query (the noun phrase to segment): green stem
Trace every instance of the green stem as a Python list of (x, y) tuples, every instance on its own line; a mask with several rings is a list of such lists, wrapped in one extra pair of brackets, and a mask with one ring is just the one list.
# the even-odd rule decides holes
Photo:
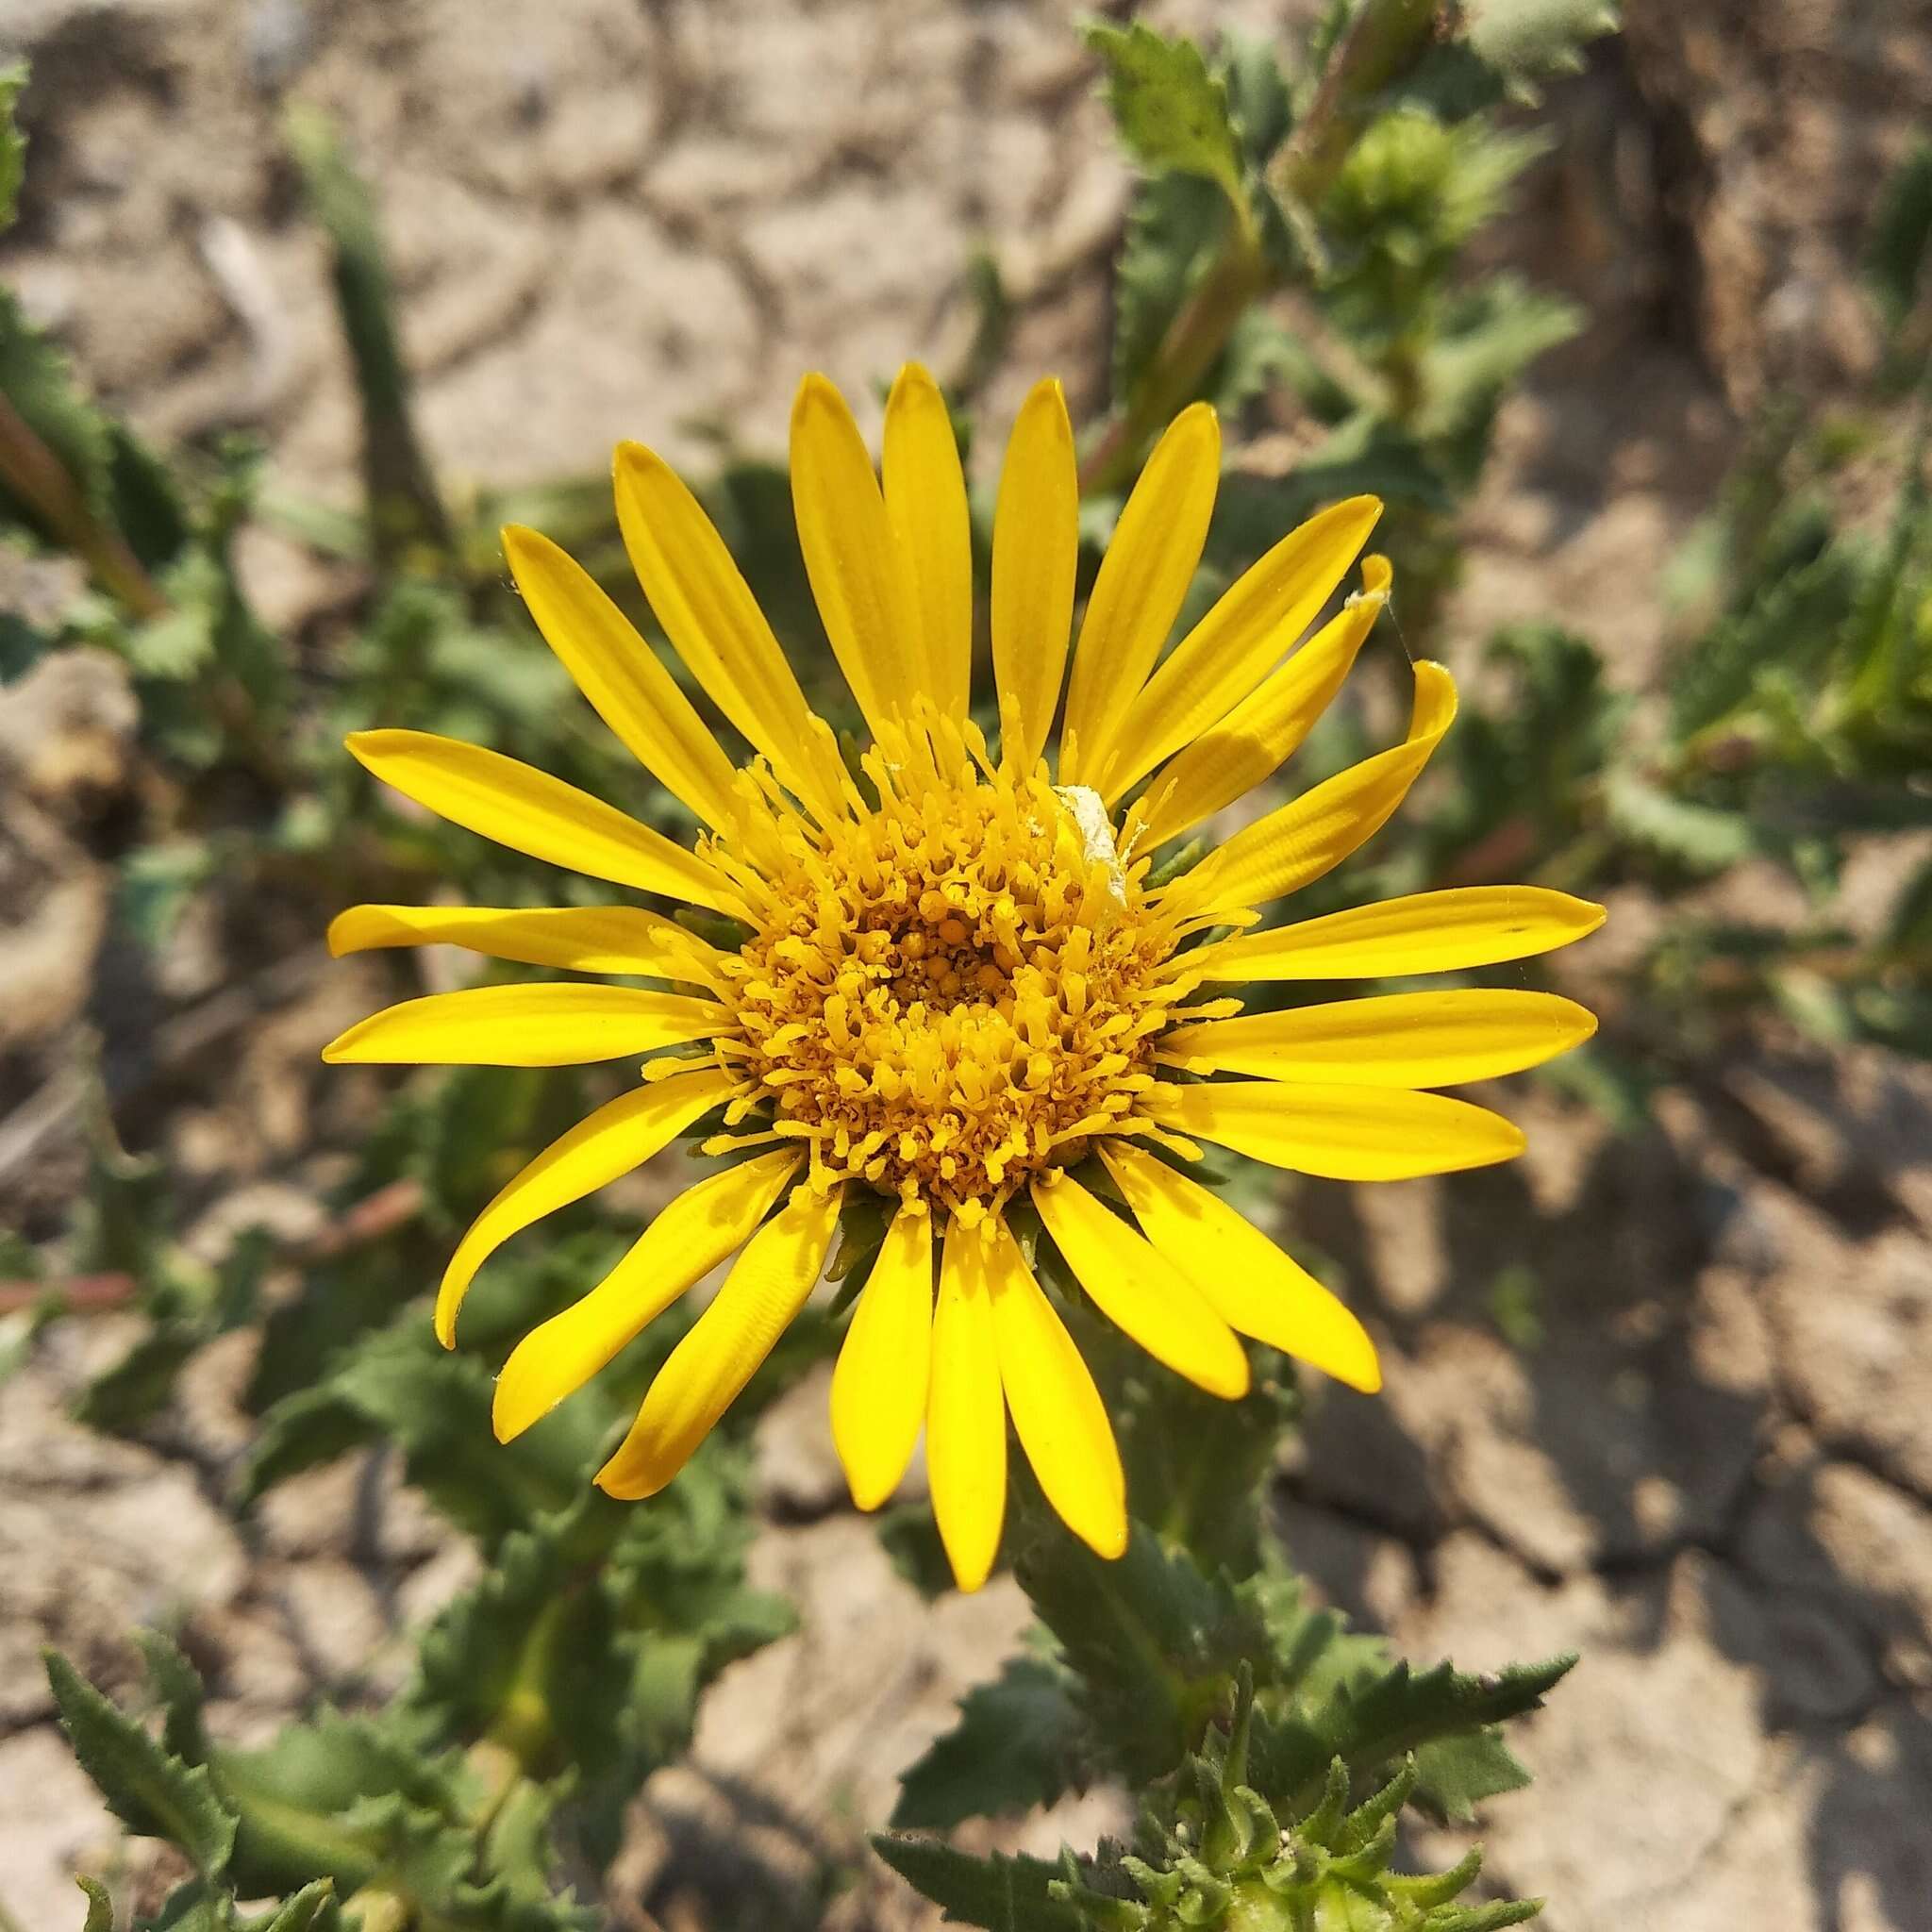
[[(1335, 50), (1307, 115), (1268, 170), (1268, 184), (1310, 257), (1320, 249), (1310, 211), (1322, 201), (1388, 87), (1418, 62), (1436, 38), (1439, 0), (1366, 0)], [(1136, 470), (1150, 437), (1194, 395), (1250, 305), (1282, 282), (1284, 273), (1268, 258), (1248, 200), (1239, 194), (1230, 197), (1236, 222), (1224, 250), (1170, 325), (1141, 385), (1124, 410), (1109, 420), (1080, 468), (1082, 492), (1109, 492), (1121, 489)]]
[(1148, 373), (1126, 410), (1110, 421), (1081, 467), (1082, 492), (1107, 492), (1121, 488), (1137, 467), (1148, 439), (1190, 400), (1225, 346), (1230, 334), (1251, 304), (1273, 285), (1276, 276), (1262, 255), (1250, 227), (1239, 229), (1168, 328)]

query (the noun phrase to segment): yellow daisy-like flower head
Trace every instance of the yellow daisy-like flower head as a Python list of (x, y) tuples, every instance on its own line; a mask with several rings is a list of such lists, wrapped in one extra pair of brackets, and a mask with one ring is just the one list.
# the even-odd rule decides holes
[[(1589, 1036), (1589, 1013), (1534, 991), (1399, 993), (1244, 1015), (1220, 990), (1244, 982), (1330, 981), (1481, 966), (1552, 950), (1594, 929), (1600, 909), (1554, 891), (1510, 887), (1442, 891), (1250, 933), (1264, 908), (1343, 860), (1392, 814), (1454, 717), (1455, 687), (1440, 665), (1419, 664), (1407, 737), (1257, 820), (1189, 872), (1150, 885), (1152, 854), (1269, 778), (1336, 693), (1391, 591), (1387, 562), (1371, 555), (1337, 614), (1294, 649), (1353, 567), (1380, 509), (1369, 497), (1338, 503), (1280, 541), (1163, 657), (1206, 537), (1220, 462), (1216, 418), (1199, 405), (1171, 425), (1127, 502), (1074, 638), (1078, 498), (1073, 436), (1058, 384), (1037, 386), (1012, 429), (993, 521), (991, 637), (1000, 720), (996, 757), (971, 720), (972, 567), (966, 491), (948, 410), (929, 375), (908, 366), (887, 405), (882, 483), (844, 402), (823, 377), (806, 378), (791, 421), (797, 528), (814, 596), (872, 743), (849, 771), (708, 519), (667, 465), (638, 444), (618, 450), (615, 489), (622, 530), (649, 603), (684, 666), (757, 757), (737, 770), (670, 673), (587, 575), (541, 536), (512, 527), (505, 550), (538, 626), (608, 724), (707, 828), (688, 850), (592, 797), (498, 754), (408, 730), (359, 733), (349, 746), (374, 774), (445, 818), (546, 861), (736, 921), (749, 937), (726, 952), (658, 910), (353, 908), (330, 930), (335, 951), (441, 941), (570, 973), (659, 981), (665, 991), (580, 978), (437, 994), (377, 1012), (327, 1048), (331, 1060), (558, 1065), (645, 1055), (641, 1081), (534, 1158), (484, 1209), (449, 1263), (435, 1317), (445, 1344), (476, 1269), (508, 1238), (639, 1165), (710, 1117), (706, 1151), (741, 1157), (675, 1198), (601, 1284), (520, 1342), (496, 1385), (495, 1427), (508, 1441), (585, 1382), (701, 1275), (731, 1259), (724, 1287), (674, 1351), (597, 1482), (624, 1498), (662, 1489), (741, 1390), (818, 1281), (842, 1205), (856, 1189), (881, 1196), (891, 1217), (836, 1363), (830, 1424), (857, 1503), (875, 1507), (899, 1483), (924, 1427), (936, 1520), (962, 1588), (976, 1588), (992, 1565), (1005, 1510), (1008, 1416), (1048, 1499), (1077, 1536), (1110, 1557), (1127, 1541), (1123, 1466), (1095, 1384), (1028, 1258), (1042, 1231), (1097, 1308), (1165, 1366), (1222, 1397), (1246, 1391), (1246, 1334), (1367, 1391), (1380, 1381), (1374, 1346), (1345, 1306), (1185, 1169), (1206, 1141), (1305, 1174), (1375, 1181), (1507, 1159), (1523, 1138), (1497, 1114), (1430, 1090), (1528, 1068)], [(1066, 688), (1057, 765), (1043, 757)]]

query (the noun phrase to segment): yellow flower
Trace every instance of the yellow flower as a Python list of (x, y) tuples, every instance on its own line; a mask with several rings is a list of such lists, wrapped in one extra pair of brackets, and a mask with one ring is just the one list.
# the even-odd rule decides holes
[[(961, 1587), (977, 1588), (992, 1565), (1005, 1510), (1007, 1416), (1056, 1510), (1094, 1550), (1115, 1557), (1127, 1541), (1123, 1469), (1103, 1401), (1028, 1257), (1041, 1228), (1098, 1309), (1162, 1364), (1224, 1398), (1247, 1390), (1246, 1334), (1365, 1391), (1380, 1386), (1374, 1347), (1347, 1307), (1184, 1168), (1206, 1141), (1304, 1174), (1381, 1181), (1479, 1166), (1520, 1152), (1518, 1128), (1484, 1108), (1425, 1091), (1532, 1067), (1590, 1035), (1594, 1021), (1573, 1002), (1532, 991), (1407, 992), (1251, 1014), (1203, 991), (1251, 982), (1330, 981), (1482, 966), (1549, 951), (1594, 929), (1600, 908), (1549, 890), (1494, 886), (1434, 891), (1248, 934), (1263, 908), (1326, 874), (1391, 817), (1452, 721), (1456, 691), (1441, 665), (1419, 663), (1407, 737), (1254, 821), (1190, 872), (1151, 886), (1150, 853), (1238, 801), (1294, 751), (1341, 684), (1390, 592), (1388, 563), (1370, 556), (1338, 614), (1289, 654), (1345, 578), (1380, 510), (1370, 497), (1336, 504), (1278, 542), (1163, 657), (1203, 546), (1220, 468), (1216, 417), (1197, 405), (1170, 426), (1127, 501), (1074, 638), (1077, 491), (1074, 441), (1059, 385), (1042, 381), (1024, 402), (1008, 449), (991, 541), (991, 637), (1001, 727), (996, 759), (969, 717), (972, 577), (966, 491), (945, 404), (926, 372), (908, 365), (887, 405), (882, 486), (849, 410), (824, 377), (805, 379), (791, 417), (791, 475), (799, 541), (825, 631), (873, 739), (855, 776), (802, 690), (717, 531), (660, 458), (625, 443), (614, 466), (620, 526), (647, 598), (678, 658), (757, 758), (737, 770), (668, 671), (581, 568), (532, 530), (503, 533), (511, 569), (540, 629), (615, 734), (708, 828), (689, 851), (608, 805), (502, 755), (406, 729), (358, 733), (349, 748), (376, 777), (455, 824), (549, 862), (741, 923), (741, 950), (720, 950), (657, 910), (355, 907), (333, 923), (334, 950), (448, 942), (502, 959), (683, 987), (666, 991), (580, 978), (434, 994), (375, 1013), (325, 1050), (329, 1060), (558, 1065), (645, 1055), (641, 1081), (538, 1156), (485, 1208), (448, 1264), (435, 1316), (444, 1344), (479, 1265), (510, 1236), (628, 1172), (714, 1114), (706, 1151), (744, 1156), (676, 1197), (600, 1285), (522, 1341), (496, 1384), (495, 1429), (508, 1441), (580, 1386), (702, 1274), (736, 1256), (723, 1288), (674, 1351), (597, 1482), (613, 1496), (648, 1497), (667, 1484), (741, 1390), (818, 1281), (844, 1197), (867, 1189), (897, 1205), (835, 1366), (830, 1424), (858, 1505), (877, 1507), (901, 1480), (924, 1425), (935, 1516)], [(1057, 767), (1043, 757), (1067, 686)]]

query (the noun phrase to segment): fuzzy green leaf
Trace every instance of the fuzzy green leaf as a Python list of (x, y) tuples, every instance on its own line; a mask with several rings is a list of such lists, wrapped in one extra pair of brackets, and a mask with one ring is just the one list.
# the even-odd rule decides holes
[(1068, 1789), (1079, 1787), (1081, 1762), (1092, 1746), (1085, 1738), (1085, 1721), (1063, 1670), (1038, 1657), (1009, 1658), (997, 1680), (973, 1688), (960, 1701), (958, 1724), (937, 1740), (902, 1777), (900, 1796), (890, 1822), (895, 1829), (948, 1829), (969, 1818), (1018, 1811), (1051, 1803)]
[(984, 1932), (1077, 1932), (1082, 1921), (1077, 1910), (1053, 1898), (1048, 1888), (1063, 1875), (1058, 1866), (1030, 1857), (1008, 1857), (998, 1852), (981, 1858), (935, 1840), (876, 1834), (871, 1841), (881, 1857), (924, 1897), (941, 1906), (944, 1920), (984, 1928)]
[(1505, 93), (1517, 101), (1536, 102), (1543, 80), (1582, 70), (1585, 46), (1619, 27), (1618, 8), (1608, 0), (1473, 0), (1466, 12), (1466, 36), (1469, 46), (1499, 77)]
[(340, 1924), (340, 1907), (333, 1879), (322, 1878), (308, 1886), (269, 1913), (251, 1922), (247, 1932), (332, 1932)]
[(1136, 1523), (1124, 1556), (1108, 1562), (1053, 1531), (1022, 1552), (1015, 1574), (1042, 1621), (1058, 1640), (1103, 1747), (1131, 1785), (1165, 1775), (1199, 1740), (1208, 1722), (1226, 1708), (1233, 1673), (1241, 1661), (1265, 1652), (1266, 1635), (1254, 1612), (1241, 1602), (1224, 1575), (1208, 1575), (1185, 1555), (1166, 1550), (1155, 1532)]
[[(1535, 1708), (1576, 1659), (1566, 1655), (1540, 1664), (1480, 1676), (1458, 1674), (1446, 1662), (1419, 1674), (1401, 1661), (1368, 1685), (1341, 1684), (1320, 1708), (1305, 1715), (1272, 1719), (1257, 1711), (1251, 1746), (1249, 1781), (1291, 1819), (1318, 1803), (1329, 1764), (1339, 1757), (1353, 1774), (1369, 1774), (1414, 1751), (1421, 1766), (1425, 1748), (1440, 1740), (1468, 1735)], [(1458, 1771), (1480, 1785), (1481, 1766), (1449, 1766), (1451, 1804), (1457, 1792), (1452, 1775)]]
[(88, 1902), (83, 1932), (115, 1932), (114, 1909), (111, 1896), (105, 1885), (88, 1875), (79, 1875), (75, 1882), (85, 1894)]
[(112, 1811), (131, 1832), (166, 1840), (183, 1852), (206, 1878), (218, 1878), (225, 1869), (235, 1846), (237, 1822), (205, 1767), (192, 1767), (158, 1744), (145, 1730), (80, 1675), (61, 1654), (50, 1649), (43, 1659), (63, 1725), (79, 1764), (101, 1790)]
[(1088, 42), (1101, 57), (1108, 70), (1108, 101), (1124, 146), (1148, 172), (1191, 174), (1216, 182), (1238, 203), (1242, 195), (1241, 154), (1223, 81), (1210, 72), (1197, 45), (1181, 36), (1169, 40), (1138, 22), (1124, 28), (1096, 23), (1086, 29)]

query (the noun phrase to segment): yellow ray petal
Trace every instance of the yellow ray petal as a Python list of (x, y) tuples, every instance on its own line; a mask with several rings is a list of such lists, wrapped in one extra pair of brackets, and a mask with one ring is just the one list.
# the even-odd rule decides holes
[(715, 1298), (678, 1344), (654, 1380), (629, 1434), (594, 1478), (601, 1489), (619, 1498), (637, 1499), (656, 1494), (675, 1475), (748, 1382), (812, 1291), (836, 1226), (841, 1191), (822, 1194), (799, 1186), (782, 1209), (752, 1237)]
[(1003, 764), (1009, 770), (1030, 773), (1047, 741), (1059, 695), (1070, 635), (1078, 552), (1078, 482), (1073, 435), (1061, 386), (1050, 377), (1036, 384), (1022, 405), (1008, 444), (995, 511), (991, 566), (991, 645), (1001, 719)]
[(1117, 1557), (1125, 1550), (1128, 1535), (1124, 1471), (1106, 1408), (1073, 1338), (1035, 1280), (1010, 1233), (1002, 1225), (989, 1246), (988, 1265), (1000, 1378), (1016, 1432), (1047, 1500), (1070, 1529), (1104, 1557)]
[(723, 831), (737, 820), (733, 767), (712, 734), (649, 645), (591, 576), (557, 544), (534, 530), (509, 525), (500, 533), (512, 575), (541, 632), (591, 704), (639, 761), (704, 823)]
[(860, 1509), (874, 1509), (893, 1492), (911, 1460), (925, 1409), (933, 1328), (932, 1224), (931, 1214), (902, 1208), (891, 1224), (871, 1275), (859, 1296), (835, 1367), (830, 1394), (831, 1429), (855, 1503)]
[(845, 402), (825, 376), (807, 375), (796, 394), (791, 423), (791, 475), (795, 522), (807, 572), (835, 657), (875, 739), (895, 715), (910, 718), (925, 668), (906, 558), (895, 541), (865, 443)]
[(1294, 643), (1353, 564), (1381, 511), (1380, 501), (1364, 495), (1329, 507), (1291, 533), (1240, 577), (1158, 667), (1127, 711), (1099, 789), (1109, 803), (1175, 749), (1190, 742), (1248, 696)]
[(1445, 668), (1424, 660), (1415, 665), (1415, 699), (1409, 734), (1404, 744), (1364, 759), (1241, 831), (1170, 889), (1189, 909), (1201, 913), (1256, 908), (1319, 879), (1368, 841), (1395, 811), (1452, 723), (1457, 706), (1454, 683)]
[(1197, 402), (1176, 417), (1156, 446), (1124, 506), (1101, 564), (1083, 617), (1069, 686), (1060, 779), (1067, 784), (1090, 782), (1087, 774), (1104, 770), (1118, 724), (1142, 687), (1184, 602), (1205, 543), (1218, 486), (1221, 441), (1213, 408)]
[(926, 1429), (926, 1457), (935, 1519), (959, 1590), (977, 1591), (991, 1573), (1003, 1527), (1007, 1484), (1005, 1416), (985, 1248), (977, 1233), (953, 1227), (946, 1236), (934, 1327)]
[(1354, 999), (1175, 1027), (1158, 1041), (1158, 1059), (1197, 1073), (1227, 1072), (1290, 1081), (1420, 1089), (1448, 1086), (1516, 1073), (1542, 1063), (1591, 1037), (1597, 1024), (1587, 1008), (1553, 993), (1520, 990), (1457, 989)]
[(1512, 1122), (1473, 1104), (1439, 1094), (1340, 1085), (1291, 1085), (1269, 1080), (1182, 1086), (1158, 1084), (1140, 1098), (1138, 1112), (1158, 1124), (1195, 1139), (1212, 1141), (1270, 1164), (1316, 1176), (1355, 1181), (1394, 1180), (1457, 1171), (1512, 1158), (1524, 1151), (1524, 1138)]
[(594, 1289), (527, 1334), (511, 1353), (495, 1383), (491, 1421), (499, 1441), (510, 1441), (591, 1378), (687, 1289), (741, 1246), (762, 1222), (804, 1158), (792, 1150), (781, 1150), (758, 1156), (693, 1185), (661, 1209), (625, 1256)]
[(1557, 891), (1528, 886), (1494, 885), (1447, 889), (1408, 895), (1226, 940), (1182, 956), (1187, 970), (1218, 983), (1397, 976), (1486, 966), (1547, 953), (1594, 933), (1606, 917), (1603, 908)]
[(364, 950), (441, 943), (453, 944), (493, 958), (576, 971), (712, 983), (719, 954), (705, 941), (674, 922), (640, 908), (625, 907), (540, 908), (455, 908), (365, 904), (347, 908), (330, 924), (326, 940), (336, 958)]
[(737, 1087), (731, 1075), (709, 1068), (641, 1086), (598, 1108), (528, 1162), (484, 1208), (452, 1255), (439, 1290), (435, 1317), (436, 1334), (445, 1346), (453, 1346), (458, 1309), (479, 1267), (503, 1242), (543, 1217), (592, 1192), (648, 1160), (710, 1108), (723, 1103)]
[(941, 711), (958, 721), (969, 715), (973, 584), (969, 507), (957, 439), (943, 395), (925, 368), (908, 362), (896, 378), (884, 414), (883, 492), (889, 522), (908, 566), (917, 628), (923, 641), (924, 691)]
[(510, 758), (450, 739), (410, 730), (385, 729), (351, 734), (346, 747), (375, 777), (453, 824), (536, 858), (622, 884), (738, 916), (744, 910), (722, 875), (705, 860), (590, 794)]
[(712, 1000), (591, 982), (539, 983), (471, 988), (408, 1000), (377, 1012), (345, 1030), (322, 1051), (329, 1063), (474, 1065), (543, 1067), (584, 1064), (640, 1054), (736, 1029), (729, 1008)]
[(1149, 846), (1177, 836), (1239, 799), (1268, 777), (1299, 747), (1343, 683), (1357, 654), (1388, 599), (1391, 573), (1386, 558), (1363, 558), (1364, 590), (1222, 721), (1179, 752), (1154, 782), (1141, 805)]
[(1063, 1173), (1033, 1183), (1030, 1194), (1045, 1225), (1081, 1286), (1104, 1314), (1158, 1360), (1210, 1393), (1229, 1398), (1244, 1395), (1250, 1383), (1247, 1358), (1229, 1328), (1193, 1284), (1135, 1230), (1077, 1182)]
[(1101, 1157), (1152, 1244), (1192, 1280), (1218, 1313), (1235, 1329), (1303, 1360), (1366, 1393), (1379, 1389), (1381, 1377), (1374, 1345), (1348, 1307), (1223, 1198), (1148, 1153), (1117, 1138), (1100, 1141)]
[(715, 527), (686, 486), (661, 458), (641, 443), (620, 443), (614, 468), (616, 507), (624, 541), (649, 603), (674, 648), (725, 717), (770, 762), (781, 779), (824, 821), (842, 815), (844, 808), (837, 750), (827, 728), (814, 716), (763, 614)]

